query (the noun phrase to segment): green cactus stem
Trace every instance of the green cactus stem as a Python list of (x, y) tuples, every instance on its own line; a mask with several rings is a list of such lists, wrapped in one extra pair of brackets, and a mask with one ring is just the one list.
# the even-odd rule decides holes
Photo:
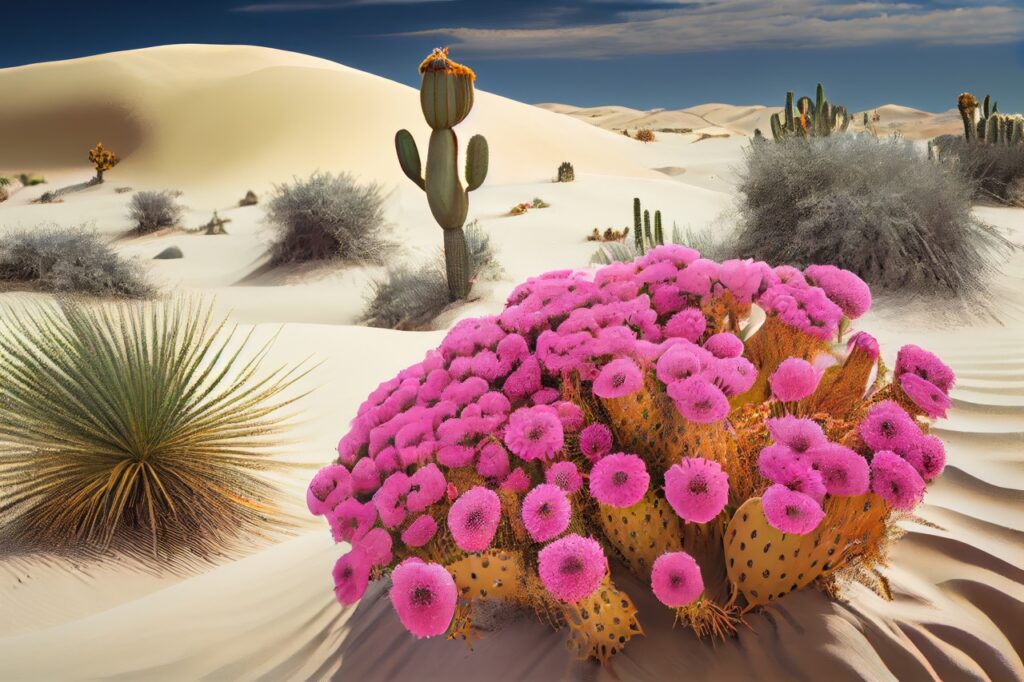
[(405, 175), (425, 192), (432, 215), (443, 230), (446, 270), (450, 299), (455, 300), (467, 297), (470, 289), (470, 266), (463, 228), (468, 212), (468, 193), (480, 187), (486, 179), (489, 161), (488, 143), (482, 135), (473, 135), (466, 149), (465, 177), (466, 185), (464, 189), (458, 170), (458, 139), (453, 128), (467, 116), (473, 105), (475, 76), (469, 68), (451, 61), (447, 55), (447, 49), (435, 49), (419, 67), (422, 80), (420, 92), (421, 106), (425, 120), (432, 130), (428, 147), (425, 171), (422, 166), (418, 149), (411, 133), (404, 129), (396, 133), (395, 146), (400, 165)]
[(660, 210), (656, 210), (654, 216), (654, 237), (656, 245), (664, 245), (664, 239), (661, 214)]
[(654, 245), (654, 240), (652, 230), (650, 214), (648, 210), (644, 210), (643, 215), (644, 229), (644, 233), (647, 245), (652, 246)]
[(634, 224), (634, 240), (637, 252), (641, 255), (645, 253), (643, 232), (641, 228), (641, 203), (639, 198), (634, 198), (633, 202)]

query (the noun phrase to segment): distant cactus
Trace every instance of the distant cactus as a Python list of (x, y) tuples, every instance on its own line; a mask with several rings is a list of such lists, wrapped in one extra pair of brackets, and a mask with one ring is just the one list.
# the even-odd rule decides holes
[(664, 237), (660, 210), (656, 210), (654, 216), (654, 242), (659, 245), (664, 244)]
[(650, 214), (648, 210), (644, 210), (643, 215), (644, 231), (644, 235), (646, 239), (648, 244), (653, 244), (654, 241), (651, 224), (651, 218)]
[(557, 180), (559, 182), (572, 182), (575, 178), (573, 165), (569, 162), (564, 162), (558, 167)]
[(797, 137), (824, 137), (836, 132), (846, 131), (850, 122), (850, 117), (845, 105), (830, 105), (824, 94), (823, 86), (819, 83), (816, 90), (816, 97), (814, 101), (807, 97), (801, 97), (793, 108), (793, 92), (787, 92), (785, 107), (781, 117), (778, 113), (772, 115), (770, 119), (771, 129), (776, 143)]
[(970, 93), (964, 92), (958, 98), (958, 109), (963, 120), (966, 140), (992, 145), (1015, 145), (1024, 144), (1024, 118), (1019, 114), (999, 114), (997, 103), (986, 94), (980, 107), (978, 100)]
[(643, 128), (638, 130), (635, 134), (635, 139), (643, 142), (647, 143), (655, 141), (655, 135), (653, 131), (647, 128)]
[(633, 208), (634, 212), (634, 246), (637, 255), (642, 255), (648, 250), (664, 244), (664, 237), (661, 214), (657, 209), (654, 213), (653, 230), (650, 210), (641, 210), (640, 198), (634, 198)]
[(634, 198), (633, 202), (634, 226), (634, 237), (636, 252), (641, 255), (645, 253), (644, 244), (644, 240), (641, 223), (641, 203), (639, 198)]
[(422, 169), (419, 152), (412, 135), (404, 129), (398, 131), (395, 138), (396, 151), (403, 171), (415, 184), (425, 191), (432, 214), (443, 230), (446, 270), (450, 300), (466, 298), (470, 288), (470, 264), (463, 227), (468, 213), (468, 193), (478, 188), (485, 180), (488, 168), (488, 147), (486, 139), (480, 135), (474, 135), (466, 146), (466, 186), (464, 190), (457, 170), (458, 140), (453, 128), (468, 115), (473, 105), (475, 74), (468, 68), (449, 59), (447, 49), (437, 48), (420, 64), (419, 71), (422, 76), (420, 99), (424, 117), (432, 130), (429, 142), (425, 174)]
[(88, 159), (93, 165), (96, 171), (94, 182), (98, 184), (104, 181), (103, 174), (107, 171), (111, 169), (120, 162), (119, 157), (113, 152), (104, 148), (102, 143), (97, 143), (96, 147), (90, 150), (88, 154)]

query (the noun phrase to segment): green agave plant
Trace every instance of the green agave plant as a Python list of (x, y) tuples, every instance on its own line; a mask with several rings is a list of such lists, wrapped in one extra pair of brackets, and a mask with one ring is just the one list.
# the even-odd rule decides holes
[(278, 533), (291, 524), (277, 504), (278, 488), (265, 474), (291, 466), (272, 459), (290, 415), (282, 409), (303, 396), (285, 398), (282, 393), (311, 370), (305, 365), (261, 371), (271, 342), (252, 349), (251, 338), (212, 319), (212, 306), (181, 299), (164, 303), (123, 303), (96, 307), (77, 302), (17, 307), (0, 316), (0, 491), (0, 544), (28, 551), (97, 555), (113, 553), (167, 566), (210, 559), (252, 538)]

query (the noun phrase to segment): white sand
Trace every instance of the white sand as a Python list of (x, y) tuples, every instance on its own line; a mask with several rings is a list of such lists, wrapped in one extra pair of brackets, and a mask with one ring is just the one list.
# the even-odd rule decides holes
[[(1024, 470), (1020, 464), (1024, 432), (1024, 256), (1017, 254), (997, 283), (1003, 323), (937, 325), (933, 306), (879, 307), (860, 325), (878, 336), (891, 357), (900, 343), (914, 342), (940, 353), (958, 373), (954, 410), (938, 431), (949, 449), (949, 468), (930, 490), (922, 516), (942, 529), (911, 525), (892, 558), (893, 603), (854, 587), (845, 603), (832, 603), (816, 592), (793, 594), (755, 617), (737, 639), (713, 647), (671, 627), (671, 617), (637, 589), (646, 637), (633, 641), (609, 671), (576, 664), (564, 647), (564, 633), (554, 634), (529, 618), (505, 623), (469, 653), (461, 643), (415, 640), (401, 628), (380, 585), (373, 587), (357, 608), (343, 610), (332, 599), (330, 569), (342, 549), (313, 521), (295, 537), (193, 577), (142, 575), (117, 565), (85, 566), (29, 559), (0, 561), (0, 679), (421, 679), (674, 679), (681, 671), (695, 679), (831, 679), (1022, 679), (1024, 643)], [(373, 387), (438, 343), (443, 332), (413, 333), (356, 328), (370, 269), (304, 270), (258, 275), (268, 237), (261, 207), (232, 208), (248, 188), (262, 195), (274, 184), (317, 169), (352, 172), (384, 184), (395, 235), (413, 259), (435, 252), (441, 240), (421, 192), (402, 177), (392, 150), (393, 131), (405, 125), (423, 145), (426, 133), (413, 89), (312, 57), (258, 48), (175, 46), (0, 71), (0, 131), (18, 133), (5, 140), (0, 172), (42, 171), (50, 183), (20, 190), (0, 206), (0, 232), (45, 223), (88, 223), (111, 237), (129, 229), (125, 208), (131, 195), (114, 188), (181, 189), (189, 226), (200, 226), (215, 210), (232, 219), (225, 237), (174, 233), (117, 241), (117, 250), (144, 258), (153, 278), (170, 289), (208, 293), (264, 339), (285, 323), (270, 360), (291, 363), (310, 355), (326, 363), (302, 387), (319, 387), (304, 406), (296, 456), (304, 462), (325, 463), (358, 404)], [(505, 275), (482, 286), (480, 299), (445, 316), (446, 325), (465, 315), (495, 312), (514, 283), (544, 270), (585, 265), (594, 248), (582, 238), (592, 229), (631, 224), (633, 196), (681, 227), (727, 226), (735, 172), (747, 135), (775, 109), (710, 104), (677, 112), (638, 112), (606, 106), (594, 121), (665, 121), (663, 127), (694, 127), (731, 136), (695, 142), (697, 135), (659, 134), (659, 141), (646, 145), (588, 124), (575, 107), (533, 107), (483, 93), (459, 137), (482, 132), (491, 145), (491, 177), (471, 198), (471, 211), (497, 244)], [(29, 203), (44, 191), (90, 177), (83, 153), (99, 139), (126, 157), (104, 184), (47, 206)], [(1024, 209), (978, 209), (982, 217), (1024, 240)], [(508, 218), (508, 207), (537, 195), (553, 206)], [(885, 106), (882, 119), (923, 125), (914, 111)], [(576, 183), (551, 184), (559, 161), (575, 163)], [(147, 260), (171, 243), (183, 248), (184, 260)], [(287, 484), (298, 498), (305, 473)]]

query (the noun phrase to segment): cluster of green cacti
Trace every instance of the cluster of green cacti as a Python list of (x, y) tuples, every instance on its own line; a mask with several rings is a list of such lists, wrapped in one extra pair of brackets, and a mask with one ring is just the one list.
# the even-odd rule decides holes
[(557, 174), (557, 182), (572, 182), (575, 178), (573, 165), (567, 161), (560, 164)]
[(468, 193), (478, 188), (485, 180), (488, 168), (488, 147), (486, 138), (475, 134), (468, 143), (465, 169), (466, 185), (463, 189), (457, 167), (458, 140), (453, 127), (465, 119), (473, 105), (475, 76), (470, 69), (449, 59), (446, 48), (434, 50), (418, 68), (422, 76), (420, 99), (424, 117), (432, 130), (429, 142), (425, 175), (422, 171), (419, 151), (411, 134), (405, 128), (396, 133), (395, 146), (403, 173), (425, 192), (432, 215), (443, 230), (447, 280), (450, 298), (454, 300), (467, 297), (470, 287), (470, 262), (463, 228), (468, 212)]
[(980, 116), (976, 116), (979, 112), (979, 102), (972, 94), (964, 92), (958, 97), (958, 108), (964, 123), (966, 140), (992, 144), (1011, 145), (1024, 144), (1024, 117), (1019, 114), (1004, 115), (998, 112), (998, 104), (986, 95), (981, 106)]
[(850, 117), (845, 105), (830, 105), (824, 94), (823, 85), (818, 83), (815, 102), (806, 96), (799, 99), (794, 107), (794, 92), (787, 92), (785, 108), (781, 115), (773, 114), (770, 119), (772, 131), (775, 141), (781, 142), (794, 137), (824, 137), (836, 132), (846, 131), (850, 123)]
[(650, 212), (646, 210), (641, 211), (641, 203), (639, 198), (634, 198), (633, 202), (634, 216), (634, 241), (637, 254), (642, 255), (646, 250), (665, 243), (660, 210), (655, 211), (654, 216), (653, 231)]

